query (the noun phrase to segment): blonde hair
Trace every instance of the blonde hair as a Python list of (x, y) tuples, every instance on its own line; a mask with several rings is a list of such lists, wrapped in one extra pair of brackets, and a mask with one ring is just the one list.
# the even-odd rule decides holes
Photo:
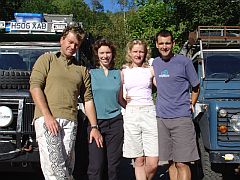
[(122, 67), (127, 66), (131, 68), (132, 66), (132, 59), (130, 55), (130, 53), (134, 45), (142, 45), (144, 48), (144, 52), (145, 54), (143, 62), (143, 67), (149, 67), (148, 60), (150, 59), (151, 55), (151, 51), (146, 42), (142, 40), (136, 39), (138, 40), (133, 40), (128, 42), (126, 48), (126, 59), (127, 63)]

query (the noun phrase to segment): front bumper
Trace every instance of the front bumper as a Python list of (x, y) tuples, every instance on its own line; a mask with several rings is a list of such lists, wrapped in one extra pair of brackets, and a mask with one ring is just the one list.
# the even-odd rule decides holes
[(221, 152), (217, 151), (219, 152), (210, 152), (210, 162), (215, 163), (240, 163), (240, 150), (238, 151), (229, 152), (231, 151), (226, 152), (228, 151)]

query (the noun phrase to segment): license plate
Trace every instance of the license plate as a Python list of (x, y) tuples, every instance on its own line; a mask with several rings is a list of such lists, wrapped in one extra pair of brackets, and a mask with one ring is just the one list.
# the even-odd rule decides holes
[(52, 26), (52, 31), (57, 32), (62, 32), (64, 28), (65, 29), (67, 27), (67, 23), (53, 23)]
[(47, 23), (43, 22), (11, 22), (10, 29), (12, 31), (47, 31)]
[(0, 29), (4, 29), (5, 27), (5, 21), (0, 21)]

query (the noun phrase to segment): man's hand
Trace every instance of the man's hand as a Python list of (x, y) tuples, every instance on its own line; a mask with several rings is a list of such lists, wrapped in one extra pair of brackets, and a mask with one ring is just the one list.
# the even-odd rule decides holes
[[(95, 108), (93, 101), (94, 100), (90, 100), (85, 102), (85, 112), (88, 118), (91, 125), (95, 125), (97, 124)], [(90, 132), (89, 141), (89, 143), (92, 143), (93, 139), (96, 141), (97, 146), (102, 148), (103, 146), (103, 138), (98, 129), (96, 128), (92, 128)]]
[(95, 140), (98, 147), (99, 148), (103, 148), (103, 138), (101, 134), (98, 129), (94, 128), (92, 128), (90, 132), (89, 143), (92, 143), (93, 139)]
[(41, 111), (44, 117), (44, 121), (47, 128), (49, 132), (53, 135), (57, 135), (57, 134), (59, 130), (59, 125), (58, 123), (51, 113), (47, 103), (46, 100), (46, 98), (42, 89), (38, 87), (36, 87), (31, 89), (30, 90), (31, 94), (35, 103)]
[(130, 103), (131, 99), (131, 96), (126, 95), (126, 99), (127, 103)]
[(60, 127), (59, 128), (59, 124), (53, 116), (44, 116), (44, 121), (47, 128), (49, 132), (53, 135), (57, 135), (58, 132)]
[(194, 113), (194, 106), (191, 102), (190, 106), (191, 112)]

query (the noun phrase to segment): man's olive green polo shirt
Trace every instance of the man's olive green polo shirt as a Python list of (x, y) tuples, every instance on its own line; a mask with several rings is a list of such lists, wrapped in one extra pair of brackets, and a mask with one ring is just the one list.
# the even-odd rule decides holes
[[(59, 52), (56, 54), (44, 54), (40, 56), (34, 65), (31, 75), (30, 80), (30, 89), (38, 87), (42, 89), (45, 95), (47, 103), (51, 112), (54, 117), (58, 118), (62, 118), (72, 120), (77, 120), (77, 108), (78, 98), (80, 94), (84, 93), (84, 102), (88, 101), (92, 99), (92, 95), (89, 75), (88, 70), (84, 67), (78, 64), (75, 58), (67, 59)], [(34, 119), (41, 117), (43, 115), (39, 108), (36, 105), (35, 110)], [(84, 89), (86, 92), (79, 92)]]

